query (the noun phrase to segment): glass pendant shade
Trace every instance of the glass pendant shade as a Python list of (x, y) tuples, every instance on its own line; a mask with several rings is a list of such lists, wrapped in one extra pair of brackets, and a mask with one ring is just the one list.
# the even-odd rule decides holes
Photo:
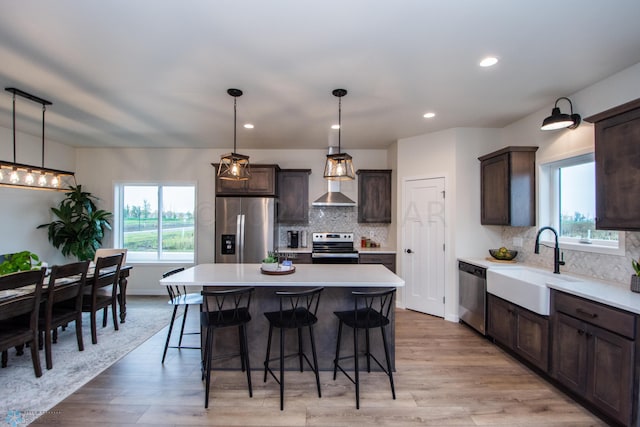
[(328, 154), (325, 166), (324, 174), (324, 178), (332, 180), (351, 180), (355, 179), (355, 172), (351, 156), (346, 153), (338, 153), (336, 154)]
[(233, 152), (221, 156), (217, 174), (218, 178), (224, 180), (234, 180), (238, 181), (243, 180), (248, 180), (250, 177), (249, 156), (236, 153), (237, 105), (237, 97), (242, 96), (243, 93), (240, 89), (227, 89), (227, 93), (234, 98), (234, 123)]

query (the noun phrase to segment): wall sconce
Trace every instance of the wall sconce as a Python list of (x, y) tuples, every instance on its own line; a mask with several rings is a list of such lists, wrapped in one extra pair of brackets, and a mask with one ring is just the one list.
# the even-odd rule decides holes
[(355, 180), (355, 173), (352, 158), (349, 154), (341, 152), (341, 98), (347, 94), (347, 90), (343, 89), (335, 89), (331, 93), (339, 99), (338, 132), (338, 153), (334, 154), (328, 154), (327, 157), (324, 172), (324, 178), (328, 180), (334, 180), (338, 181), (343, 180)]
[[(50, 101), (45, 100), (16, 88), (5, 88), (5, 90), (13, 94), (13, 113), (12, 117), (13, 127), (13, 162), (5, 161), (0, 160), (0, 186), (34, 189), (39, 189), (61, 191), (72, 185), (76, 185), (74, 172), (45, 168), (44, 164), (45, 150), (44, 136), (45, 130), (45, 113), (47, 105), (53, 105)], [(17, 95), (42, 105), (42, 162), (41, 166), (35, 166), (16, 162), (16, 112), (15, 105)]]
[(227, 93), (234, 98), (234, 125), (233, 152), (221, 156), (217, 174), (220, 179), (227, 180), (248, 180), (250, 176), (249, 165), (249, 156), (236, 153), (236, 140), (237, 118), (237, 97), (244, 95), (241, 90), (232, 88), (227, 90)]
[[(555, 105), (550, 116), (544, 119), (541, 130), (555, 130), (565, 128), (573, 129), (577, 128), (581, 121), (581, 118), (579, 114), (575, 114), (574, 115), (571, 100), (565, 97), (560, 97), (555, 101)], [(569, 102), (571, 114), (562, 113), (557, 105), (559, 101), (564, 99)]]

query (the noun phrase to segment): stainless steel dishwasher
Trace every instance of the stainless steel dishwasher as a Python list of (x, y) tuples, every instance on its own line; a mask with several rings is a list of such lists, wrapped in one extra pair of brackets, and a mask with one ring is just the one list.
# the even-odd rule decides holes
[(470, 326), (484, 336), (486, 332), (486, 268), (461, 261), (459, 261), (459, 320)]

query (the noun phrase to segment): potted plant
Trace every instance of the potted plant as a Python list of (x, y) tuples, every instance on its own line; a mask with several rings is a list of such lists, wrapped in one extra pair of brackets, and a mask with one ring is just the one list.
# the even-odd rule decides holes
[(262, 264), (261, 266), (262, 270), (267, 271), (276, 271), (278, 268), (279, 263), (278, 265), (279, 260), (276, 252), (269, 252), (267, 257), (262, 260)]
[(631, 276), (631, 290), (634, 292), (640, 292), (640, 264), (639, 260), (632, 259), (632, 266), (635, 272), (635, 274)]
[(107, 211), (98, 209), (93, 201), (99, 199), (90, 193), (83, 191), (81, 185), (70, 186), (64, 198), (57, 208), (52, 206), (51, 211), (58, 219), (50, 223), (40, 225), (36, 228), (48, 228), (48, 240), (66, 256), (73, 255), (82, 261), (87, 260), (93, 260), (97, 248), (101, 247), (105, 229), (111, 229), (109, 218), (113, 215)]
[(29, 251), (20, 251), (22, 252), (4, 255), (4, 259), (0, 264), (0, 276), (17, 272), (30, 270), (35, 268), (39, 268), (42, 264), (36, 254)]

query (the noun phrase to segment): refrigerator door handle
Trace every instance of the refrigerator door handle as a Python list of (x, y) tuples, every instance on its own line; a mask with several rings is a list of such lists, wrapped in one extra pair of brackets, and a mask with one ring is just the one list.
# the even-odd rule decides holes
[(245, 215), (240, 213), (237, 217), (237, 234), (239, 242), (238, 243), (238, 257), (237, 261), (240, 263), (244, 262), (245, 238)]

